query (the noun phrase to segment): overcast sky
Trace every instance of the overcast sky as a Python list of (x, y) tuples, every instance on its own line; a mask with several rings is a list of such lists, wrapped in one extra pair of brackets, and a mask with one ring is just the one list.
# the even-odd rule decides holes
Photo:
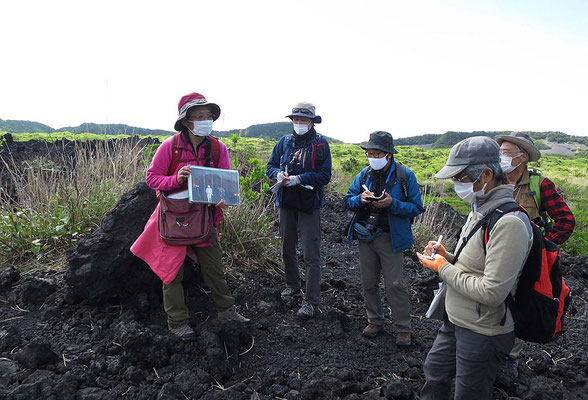
[(54, 127), (75, 126), (83, 122), (127, 124), (146, 128), (173, 130), (179, 97), (195, 90), (220, 105), (222, 112), (214, 130), (244, 128), (252, 124), (282, 121), (296, 101), (311, 101), (324, 120), (317, 131), (348, 142), (364, 141), (373, 130), (388, 130), (395, 138), (448, 131), (501, 130), (563, 131), (569, 134), (587, 136), (588, 50), (588, 0), (508, 0), (346, 1), (217, 0), (213, 1), (99, 1), (0, 1), (2, 32), (0, 36), (0, 118), (38, 121)]

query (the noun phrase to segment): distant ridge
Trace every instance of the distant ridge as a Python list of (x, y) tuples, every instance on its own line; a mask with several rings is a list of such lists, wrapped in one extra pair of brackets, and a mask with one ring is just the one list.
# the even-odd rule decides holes
[[(0, 131), (5, 131), (11, 133), (35, 133), (70, 132), (78, 134), (83, 133), (105, 134), (116, 135), (122, 134), (133, 135), (152, 135), (169, 136), (176, 132), (170, 131), (141, 128), (122, 124), (106, 124), (84, 123), (74, 127), (66, 127), (55, 129), (47, 125), (38, 122), (19, 120), (0, 120)], [(427, 134), (405, 138), (394, 139), (395, 145), (403, 145), (420, 146), (428, 148), (448, 148), (468, 137), (477, 136), (485, 136), (494, 137), (501, 134), (509, 135), (513, 131), (483, 131), (465, 132), (449, 131), (442, 134)], [(292, 126), (290, 122), (275, 122), (251, 125), (247, 128), (224, 131), (213, 131), (213, 134), (219, 137), (230, 137), (233, 133), (243, 137), (261, 138), (277, 140), (283, 136), (292, 132)], [(588, 137), (575, 136), (556, 131), (542, 132), (534, 132), (528, 131), (527, 133), (536, 141), (536, 145), (541, 149), (546, 149), (550, 148), (544, 141), (559, 143), (578, 143), (588, 146)], [(330, 143), (344, 143), (339, 140), (325, 136)]]
[(76, 127), (64, 127), (56, 129), (44, 124), (32, 121), (14, 120), (4, 120), (0, 119), (0, 131), (5, 131), (9, 133), (49, 133), (58, 132), (85, 133), (104, 134), (117, 135), (121, 134), (134, 135), (169, 135), (174, 133), (170, 131), (149, 129), (130, 126), (122, 124), (106, 124), (84, 123)]
[[(55, 129), (47, 125), (31, 121), (9, 120), (4, 120), (0, 119), (0, 131), (5, 131), (11, 133), (44, 133), (63, 132), (65, 131), (78, 134), (85, 133), (117, 135), (123, 134), (130, 135), (152, 135), (169, 136), (176, 132), (163, 130), (157, 130), (135, 127), (122, 124), (105, 124), (83, 123), (75, 127), (66, 127)], [(289, 122), (273, 122), (275, 123), (256, 124), (244, 129), (240, 129), (225, 131), (213, 131), (214, 135), (220, 137), (230, 137), (233, 133), (243, 137), (253, 137), (277, 140), (283, 136), (292, 132), (292, 124)], [(325, 136), (330, 143), (343, 143), (342, 141)]]
[[(462, 132), (449, 131), (443, 134), (428, 134), (405, 138), (394, 139), (395, 145), (425, 146), (433, 148), (448, 148), (469, 137), (478, 136), (483, 136), (494, 137), (498, 135), (509, 135), (514, 131), (484, 131)], [(535, 132), (527, 131), (526, 133), (535, 141), (538, 149), (546, 149), (550, 147), (542, 140), (559, 143), (578, 143), (588, 145), (588, 137), (582, 137), (570, 135), (560, 132), (555, 131), (543, 132)]]

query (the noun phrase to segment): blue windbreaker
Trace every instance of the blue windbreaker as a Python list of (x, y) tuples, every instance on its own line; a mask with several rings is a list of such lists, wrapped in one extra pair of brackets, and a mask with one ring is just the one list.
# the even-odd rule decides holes
[[(393, 182), (388, 182), (385, 188), (392, 198), (392, 202), (386, 212), (388, 219), (390, 231), (390, 236), (394, 252), (401, 252), (411, 247), (414, 241), (411, 226), (410, 218), (415, 217), (424, 211), (421, 198), (418, 184), (414, 174), (407, 166), (406, 171), (406, 181), (408, 192), (408, 201), (402, 201), (402, 191), (397, 176)], [(369, 167), (366, 167), (357, 175), (350, 187), (344, 200), (347, 208), (356, 213), (348, 228), (348, 242), (351, 243), (353, 236), (353, 225), (357, 220), (358, 216), (357, 212), (368, 206), (361, 203), (361, 194), (364, 190), (361, 186), (364, 180), (363, 178)]]

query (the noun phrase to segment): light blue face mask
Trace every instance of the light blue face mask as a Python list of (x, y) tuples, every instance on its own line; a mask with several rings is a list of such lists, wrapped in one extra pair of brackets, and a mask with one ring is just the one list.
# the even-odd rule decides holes
[(189, 131), (194, 135), (199, 136), (203, 136), (201, 137), (209, 136), (212, 131), (212, 128), (213, 120), (205, 120), (201, 121), (187, 121), (193, 123), (193, 129)]

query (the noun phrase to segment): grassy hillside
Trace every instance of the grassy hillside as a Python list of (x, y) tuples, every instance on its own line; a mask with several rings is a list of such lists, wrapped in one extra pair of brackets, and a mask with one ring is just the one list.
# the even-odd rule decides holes
[[(417, 146), (430, 145), (434, 148), (449, 148), (460, 141), (473, 136), (483, 136), (494, 137), (498, 135), (509, 135), (513, 131), (484, 131), (462, 132), (449, 131), (443, 134), (428, 134), (410, 137), (411, 138), (400, 138), (395, 140), (396, 145), (415, 145)], [(570, 143), (588, 145), (588, 137), (573, 136), (560, 132), (534, 132), (528, 131), (527, 133), (536, 143), (539, 150), (551, 148), (544, 141), (560, 143)]]
[(52, 132), (55, 130), (53, 128), (47, 125), (41, 123), (29, 121), (13, 120), (4, 120), (0, 119), (0, 132), (12, 132), (16, 133), (31, 132)]

